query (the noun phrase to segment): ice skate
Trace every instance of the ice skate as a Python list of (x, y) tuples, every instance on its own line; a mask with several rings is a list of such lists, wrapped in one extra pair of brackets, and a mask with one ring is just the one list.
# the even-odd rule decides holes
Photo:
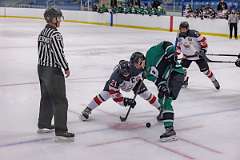
[(163, 142), (167, 142), (176, 141), (177, 140), (176, 133), (177, 132), (175, 132), (173, 127), (169, 127), (171, 128), (166, 128), (166, 132), (160, 136), (160, 141)]
[(212, 82), (217, 90), (218, 90), (220, 89), (220, 85), (218, 81), (216, 79), (213, 81)]
[(189, 77), (186, 77), (186, 78), (183, 83), (182, 88), (187, 88), (188, 87), (188, 83)]
[(81, 116), (80, 114), (80, 119), (83, 121), (87, 121), (89, 118), (90, 113), (91, 115), (91, 109), (87, 107), (88, 108), (86, 108), (83, 110)]
[(57, 132), (55, 133), (56, 137), (55, 138), (55, 142), (73, 142), (74, 141), (74, 137), (75, 137), (74, 133), (71, 133), (66, 131), (64, 132)]

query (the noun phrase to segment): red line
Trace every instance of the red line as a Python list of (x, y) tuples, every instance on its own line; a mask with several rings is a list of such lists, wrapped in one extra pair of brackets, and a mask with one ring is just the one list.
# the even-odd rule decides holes
[(155, 143), (148, 140), (147, 139), (139, 138), (140, 139), (150, 144), (154, 145), (158, 147), (166, 150), (173, 153), (188, 159), (192, 160), (196, 159), (195, 158), (188, 155), (184, 153), (182, 153), (174, 149), (172, 149), (168, 147), (166, 147), (158, 143)]
[(129, 138), (123, 139), (111, 141), (100, 143), (89, 145), (87, 146), (90, 147), (95, 147), (99, 146), (112, 144), (122, 142), (128, 141), (136, 139), (140, 139), (137, 137), (133, 137)]
[(207, 146), (205, 146), (201, 144), (196, 143), (189, 140), (178, 137), (178, 139), (182, 141), (193, 145), (201, 148), (209, 151), (212, 152), (219, 154), (222, 154), (222, 152), (218, 151)]
[(188, 155), (184, 153), (182, 153), (174, 149), (167, 147), (164, 146), (160, 144), (152, 142), (146, 139), (138, 137), (133, 137), (129, 138), (123, 139), (111, 141), (100, 143), (89, 145), (87, 146), (90, 147), (96, 147), (106, 145), (122, 142), (134, 140), (140, 140), (149, 144), (151, 144), (158, 147), (159, 148), (166, 150), (172, 153), (176, 154), (180, 156), (188, 159), (189, 160), (194, 160), (195, 158)]
[(135, 123), (123, 122), (125, 123), (119, 122), (121, 123), (114, 123), (110, 125), (110, 129), (111, 128), (116, 130), (127, 131), (138, 129), (142, 129), (146, 126), (144, 124), (140, 123)]
[[(142, 138), (136, 137), (132, 137), (134, 138), (128, 138), (120, 140), (118, 140), (107, 142), (97, 144), (89, 145), (89, 147), (92, 147), (104, 145), (116, 143), (127, 141), (135, 139), (140, 139), (151, 144), (159, 147), (181, 156), (193, 160), (191, 159), (196, 159), (192, 157), (178, 151), (164, 146), (157, 143), (152, 142)], [(209, 151), (214, 153), (221, 154), (223, 153), (219, 151), (218, 151), (207, 146), (201, 145), (203, 144), (198, 144), (189, 140), (178, 137), (178, 139), (186, 143), (188, 143), (201, 148)], [(176, 131), (185, 131), (200, 128), (203, 126), (199, 125), (201, 126), (196, 126), (185, 128), (180, 129), (176, 129)], [(102, 110), (100, 110), (100, 111), (113, 116), (117, 116), (111, 113), (107, 112), (106, 112)], [(153, 126), (158, 124), (159, 123), (155, 123)], [(99, 131), (104, 131), (102, 130), (101, 130)]]

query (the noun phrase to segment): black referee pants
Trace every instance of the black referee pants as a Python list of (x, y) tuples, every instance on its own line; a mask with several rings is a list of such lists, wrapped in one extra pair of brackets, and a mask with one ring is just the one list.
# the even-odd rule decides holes
[(53, 116), (54, 116), (54, 120), (55, 132), (62, 132), (67, 131), (67, 118), (68, 102), (66, 96), (65, 79), (61, 69), (58, 68), (46, 67), (38, 65), (38, 73), (40, 82), (41, 94), (40, 108), (39, 112), (38, 127), (41, 128), (46, 128), (50, 127)]
[(237, 32), (238, 28), (237, 23), (230, 23), (229, 28), (230, 32), (230, 36), (229, 37), (231, 40), (233, 31), (234, 29), (234, 38), (237, 39), (238, 38), (237, 35), (238, 30)]

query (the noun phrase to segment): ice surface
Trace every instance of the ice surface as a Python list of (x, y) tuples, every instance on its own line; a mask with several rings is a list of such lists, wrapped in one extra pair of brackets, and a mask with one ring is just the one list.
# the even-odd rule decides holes
[[(37, 72), (37, 38), (40, 31), (45, 25), (43, 21), (39, 20), (7, 19), (0, 19), (0, 102), (1, 106), (0, 119), (0, 160), (43, 160), (47, 159), (68, 160), (123, 160), (187, 160), (191, 159), (202, 160), (240, 160), (240, 154), (240, 117), (240, 69), (231, 64), (209, 64), (221, 85), (221, 91), (216, 91), (210, 81), (201, 73), (194, 63), (189, 70), (189, 88), (183, 89), (174, 105), (175, 113), (175, 127), (179, 140), (171, 143), (161, 143), (158, 138), (164, 131), (163, 125), (155, 121), (158, 111), (146, 102), (138, 97), (136, 107), (131, 113), (126, 123), (120, 123), (119, 115), (125, 115), (127, 110), (117, 105), (111, 100), (103, 104), (93, 112), (91, 121), (87, 122), (80, 121), (78, 116), (88, 102), (103, 89), (105, 82), (120, 59), (128, 59), (133, 51), (145, 52), (150, 46), (164, 40), (174, 41), (176, 33), (128, 29), (124, 28), (114, 28), (103, 26), (86, 25), (70, 23), (63, 23), (60, 29), (64, 37), (65, 53), (71, 69), (71, 77), (66, 80), (67, 88), (67, 96), (69, 101), (68, 124), (69, 130), (76, 133), (75, 142), (71, 143), (54, 143), (54, 134), (39, 135), (36, 133), (40, 94)], [(240, 50), (239, 41), (213, 37), (207, 37), (209, 44), (209, 53), (237, 54)], [(145, 81), (149, 89), (156, 94), (156, 89), (151, 82)], [(145, 128), (145, 122), (152, 122), (152, 128)], [(208, 57), (214, 59), (222, 59), (222, 57)], [(126, 95), (133, 96), (131, 93)]]

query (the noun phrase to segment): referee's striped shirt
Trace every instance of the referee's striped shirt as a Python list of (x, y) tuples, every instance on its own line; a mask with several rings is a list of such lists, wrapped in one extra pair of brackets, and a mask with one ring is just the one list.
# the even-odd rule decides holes
[(64, 53), (63, 47), (64, 47), (63, 43), (63, 39), (61, 34), (59, 33), (57, 29), (49, 25), (46, 25), (46, 26), (41, 32), (38, 38), (38, 52), (39, 56), (38, 63), (40, 66), (46, 66), (50, 67), (61, 68), (61, 66), (64, 70), (68, 70), (69, 69), (68, 64), (65, 58)]

